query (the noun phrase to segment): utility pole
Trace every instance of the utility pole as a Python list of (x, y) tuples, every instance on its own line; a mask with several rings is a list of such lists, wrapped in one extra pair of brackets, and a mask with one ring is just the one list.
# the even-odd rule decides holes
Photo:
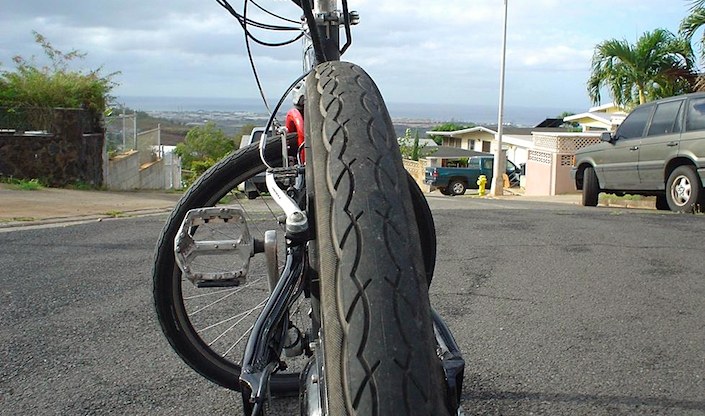
[(499, 99), (498, 121), (496, 141), (497, 142), (494, 155), (493, 172), (490, 194), (492, 196), (503, 196), (503, 174), (505, 171), (504, 154), (502, 148), (504, 101), (505, 71), (507, 28), (508, 0), (503, 0), (504, 6), (504, 17), (500, 76)]

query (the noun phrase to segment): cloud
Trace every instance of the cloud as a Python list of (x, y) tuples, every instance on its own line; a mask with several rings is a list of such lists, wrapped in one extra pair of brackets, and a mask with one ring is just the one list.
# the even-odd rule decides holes
[[(4, 32), (0, 40), (0, 60), (7, 69), (14, 54), (41, 56), (41, 50), (32, 40), (31, 29), (40, 31), (60, 50), (78, 49), (89, 54), (83, 65), (93, 68), (103, 65), (106, 72), (120, 71), (118, 94), (129, 95), (217, 96), (252, 97), (257, 94), (245, 52), (242, 31), (237, 22), (213, 0), (126, 0), (119, 2), (87, 0), (24, 0), (4, 2), (0, 20)], [(353, 29), (353, 46), (345, 58), (361, 64), (374, 76), (388, 100), (405, 102), (497, 102), (504, 3), (500, 0), (350, 0), (350, 8), (361, 13), (361, 24)], [(555, 104), (581, 111), (588, 103), (584, 85), (588, 76), (592, 51), (596, 44), (608, 38), (625, 38), (633, 40), (644, 31), (660, 27), (674, 30), (687, 12), (687, 3), (675, 5), (673, 0), (623, 0), (618, 4), (605, 0), (566, 3), (558, 0), (509, 1), (507, 57), (508, 104), (549, 106)], [(268, 93), (275, 97), (301, 72), (300, 47), (297, 43), (287, 48), (253, 48), (258, 68)], [(294, 20), (302, 13), (288, 0), (259, 0), (260, 4)], [(250, 5), (249, 14), (258, 19), (289, 25), (263, 14)], [(257, 33), (268, 40), (285, 39), (293, 33)], [(232, 0), (233, 6), (241, 10), (243, 0)]]

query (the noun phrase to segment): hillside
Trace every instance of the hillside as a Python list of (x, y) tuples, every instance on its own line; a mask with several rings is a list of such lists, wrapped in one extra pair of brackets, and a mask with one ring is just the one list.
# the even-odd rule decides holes
[(175, 145), (183, 141), (190, 128), (183, 123), (170, 119), (152, 116), (145, 112), (137, 111), (137, 131), (140, 132), (155, 129), (160, 125), (161, 131), (161, 144), (170, 146)]

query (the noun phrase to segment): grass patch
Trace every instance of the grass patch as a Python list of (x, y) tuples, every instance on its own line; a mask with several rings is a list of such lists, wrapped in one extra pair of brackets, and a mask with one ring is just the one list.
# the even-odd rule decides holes
[(10, 185), (11, 189), (20, 190), (25, 190), (30, 191), (43, 189), (45, 186), (37, 179), (29, 179), (31, 180), (23, 179), (19, 179), (10, 177), (8, 178), (0, 178), (0, 182), (5, 183)]
[(25, 222), (34, 221), (37, 219), (33, 217), (13, 217), (11, 218), (0, 218), (0, 222), (4, 223), (11, 222)]
[(115, 210), (116, 211), (109, 211), (102, 214), (106, 216), (107, 216), (111, 218), (116, 218), (125, 217), (126, 215), (124, 212)]
[(79, 190), (97, 190), (101, 188), (98, 186), (93, 185), (83, 181), (75, 181), (74, 183), (66, 185), (65, 187), (66, 189)]
[(648, 197), (645, 197), (641, 195), (637, 195), (627, 194), (623, 196), (618, 196), (614, 194), (604, 194), (602, 195), (601, 195), (600, 199), (608, 200), (612, 200), (619, 201), (617, 200), (638, 201), (644, 200)]

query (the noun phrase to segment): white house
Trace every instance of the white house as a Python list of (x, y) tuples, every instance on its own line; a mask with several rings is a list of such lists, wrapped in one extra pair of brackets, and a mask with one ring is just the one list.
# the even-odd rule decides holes
[(613, 103), (603, 105), (591, 108), (586, 112), (570, 116), (564, 118), (564, 122), (578, 123), (582, 128), (582, 132), (599, 131), (615, 131), (628, 114), (622, 109)]
[[(443, 136), (443, 145), (453, 147), (469, 150), (488, 153), (495, 153), (497, 130), (497, 126), (478, 126), (461, 130), (447, 132), (437, 131), (428, 131), (427, 134), (439, 136)], [(502, 141), (502, 147), (506, 154), (508, 159), (518, 165), (528, 162), (528, 151), (533, 145), (532, 132), (566, 132), (566, 128), (547, 128), (543, 127), (525, 128), (519, 127), (507, 126), (503, 128)]]

